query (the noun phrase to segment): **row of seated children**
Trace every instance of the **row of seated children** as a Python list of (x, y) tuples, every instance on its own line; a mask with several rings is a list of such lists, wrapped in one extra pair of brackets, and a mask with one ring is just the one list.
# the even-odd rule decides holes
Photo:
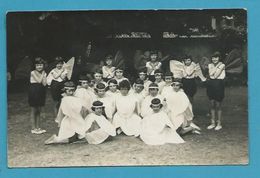
[[(176, 130), (182, 134), (191, 131), (199, 134), (199, 127), (192, 123), (193, 115), (190, 102), (185, 94), (181, 89), (181, 80), (176, 80), (172, 82), (172, 90), (164, 97), (159, 94), (159, 86), (155, 83), (151, 83), (148, 88), (148, 95), (145, 97), (143, 80), (137, 79), (132, 89), (128, 80), (124, 80), (119, 83), (119, 91), (110, 89), (116, 84), (109, 83), (110, 92), (116, 94), (110, 95), (106, 93), (106, 87), (104, 83), (100, 82), (94, 88), (95, 94), (90, 94), (92, 90), (86, 86), (88, 85), (83, 86), (82, 82), (88, 82), (88, 80), (81, 78), (81, 86), (74, 92), (75, 88), (74, 84), (70, 82), (65, 83), (65, 95), (62, 100), (58, 115), (56, 120), (59, 124), (60, 128), (58, 136), (54, 135), (44, 143), (48, 144), (68, 142), (76, 134), (78, 135), (77, 139), (82, 139), (84, 135), (88, 142), (89, 143), (97, 144), (103, 142), (109, 136), (115, 136), (111, 129), (113, 127), (119, 135), (122, 131), (125, 135), (139, 137), (147, 144), (163, 144), (168, 142), (164, 140), (167, 140), (171, 143), (178, 143), (183, 141), (177, 134)], [(97, 103), (102, 104), (102, 115), (105, 116), (107, 122), (101, 126), (99, 123), (97, 128), (107, 127), (104, 125), (109, 125), (106, 129), (110, 128), (110, 133), (106, 132), (106, 136), (100, 136), (98, 131), (89, 128), (92, 128), (91, 124), (84, 124), (84, 121), (88, 123), (89, 117), (93, 117), (93, 108)], [(157, 113), (151, 105), (156, 105), (156, 102), (159, 106), (158, 110), (165, 116), (157, 118), (158, 122), (168, 123), (167, 131), (164, 135), (164, 139), (153, 140), (148, 133), (156, 131), (153, 127), (157, 125), (149, 126), (148, 119), (157, 117), (150, 117)], [(85, 98), (83, 94), (79, 95), (79, 89), (82, 93), (84, 92), (83, 87), (85, 90)], [(91, 109), (89, 109), (89, 103), (92, 103)], [(71, 124), (76, 120), (75, 125)], [(146, 129), (151, 127), (150, 131)], [(162, 122), (161, 118), (165, 119)], [(92, 132), (91, 136), (88, 135)]]

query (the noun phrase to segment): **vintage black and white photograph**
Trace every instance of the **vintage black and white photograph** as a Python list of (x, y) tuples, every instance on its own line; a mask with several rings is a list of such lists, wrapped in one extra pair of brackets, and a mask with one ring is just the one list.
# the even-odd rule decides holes
[(7, 40), (7, 79), (8, 116), (7, 120), (8, 134), (8, 167), (54, 167), (123, 166), (226, 165), (245, 165), (249, 164), (248, 139), (248, 93), (247, 18), (247, 9), (188, 9), (186, 10), (108, 10), (8, 12), (6, 16)]

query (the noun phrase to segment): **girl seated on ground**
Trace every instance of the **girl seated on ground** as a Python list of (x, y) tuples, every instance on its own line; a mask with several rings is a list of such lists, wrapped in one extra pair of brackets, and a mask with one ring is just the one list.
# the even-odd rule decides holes
[[(153, 113), (153, 111), (150, 106), (151, 101), (155, 98), (159, 98), (162, 102), (165, 102), (165, 98), (161, 95), (159, 93), (159, 88), (157, 84), (155, 83), (151, 83), (149, 86), (149, 95), (145, 97), (143, 101), (142, 100), (141, 109), (141, 116), (144, 117)], [(165, 108), (166, 107), (163, 107), (163, 111)], [(164, 106), (164, 103), (163, 104)]]
[(86, 127), (85, 126), (85, 122), (84, 118), (86, 117), (86, 111), (87, 111), (83, 104), (81, 99), (74, 96), (75, 88), (76, 88), (73, 82), (69, 81), (65, 82), (64, 86), (65, 94), (61, 102), (57, 117), (55, 121), (58, 123), (59, 130), (58, 135), (54, 135), (45, 141), (45, 144), (64, 143), (68, 143), (73, 142), (73, 140), (81, 139), (85, 138)]
[(180, 134), (184, 134), (190, 132), (200, 134), (199, 130), (201, 129), (192, 122), (193, 118), (192, 106), (188, 98), (181, 88), (182, 86), (181, 79), (175, 78), (172, 84), (173, 90), (167, 94), (165, 98), (166, 98), (167, 111), (168, 115), (170, 118), (172, 123), (179, 132)]
[(142, 102), (147, 95), (146, 91), (144, 89), (144, 85), (143, 80), (142, 80), (138, 78), (137, 78), (134, 84), (133, 83), (133, 87), (129, 92), (133, 97), (137, 99), (137, 105), (138, 103), (137, 112), (139, 116), (141, 113), (141, 106)]
[(112, 118), (115, 111), (115, 103), (114, 98), (113, 98), (106, 94), (106, 87), (104, 83), (98, 83), (95, 88), (94, 90), (95, 92), (95, 96), (96, 94), (95, 100), (100, 101), (104, 104), (105, 107), (103, 115), (105, 115), (110, 122), (112, 122)]
[(146, 144), (151, 145), (162, 145), (166, 143), (184, 143), (184, 141), (178, 134), (175, 127), (171, 122), (167, 114), (161, 110), (163, 106), (161, 103), (160, 99), (156, 98), (154, 98), (151, 102), (150, 108), (151, 107), (153, 111), (153, 113), (149, 115), (148, 115), (142, 119), (141, 126), (141, 130), (140, 137)]
[(108, 89), (106, 93), (107, 95), (114, 98), (115, 100), (115, 98), (119, 93), (120, 95), (120, 91), (118, 89), (118, 84), (116, 80), (115, 79), (111, 79), (107, 82), (108, 86)]
[(165, 85), (162, 90), (161, 95), (165, 97), (168, 93), (172, 91), (172, 87), (171, 85), (173, 81), (173, 73), (169, 71), (165, 73), (164, 77)]
[(88, 115), (85, 120), (86, 126), (86, 139), (89, 144), (98, 144), (102, 143), (106, 140), (111, 136), (116, 136), (116, 132), (115, 127), (111, 124), (113, 123), (109, 122), (103, 114), (104, 108), (103, 103), (99, 101), (94, 101), (91, 108), (93, 112)]
[[(140, 133), (140, 125), (141, 119), (142, 118), (137, 115), (137, 108), (138, 104), (137, 103), (137, 99), (132, 96), (129, 92), (130, 88), (131, 88), (130, 83), (126, 80), (125, 80), (119, 83), (119, 89), (121, 94), (116, 98), (115, 104), (116, 108), (116, 112), (113, 118), (113, 123), (116, 128), (120, 128), (126, 135), (131, 136), (133, 135), (137, 137)], [(117, 132), (120, 133), (120, 130)]]
[(91, 104), (94, 100), (95, 99), (95, 95), (93, 91), (89, 88), (90, 79), (85, 75), (81, 75), (79, 78), (79, 85), (77, 87), (76, 92), (75, 90), (74, 96), (78, 97), (78, 98), (82, 99), (83, 104), (84, 102), (84, 106), (90, 113), (91, 109)]
[(144, 85), (144, 90), (147, 96), (148, 94), (148, 90), (149, 86), (152, 82), (148, 79), (147, 74), (147, 69), (142, 69), (144, 70), (140, 70), (138, 73), (139, 79), (141, 79), (143, 81)]
[(111, 64), (113, 64), (113, 59), (112, 55), (108, 55), (105, 60), (106, 66), (105, 64), (102, 68), (103, 78), (105, 82), (106, 80), (106, 82), (114, 77), (115, 67)]
[(159, 69), (158, 69), (156, 70), (155, 70), (154, 74), (155, 78), (155, 82), (153, 83), (156, 83), (158, 85), (159, 89), (159, 94), (161, 94), (162, 90), (166, 84), (164, 80), (163, 79), (163, 71)]
[(91, 80), (91, 84), (90, 85), (93, 90), (98, 83), (102, 83), (106, 85), (106, 82), (103, 80), (102, 75), (103, 77), (102, 70), (98, 69), (94, 72), (93, 76), (94, 78), (95, 79)]
[(116, 80), (118, 84), (122, 81), (124, 80), (128, 80), (128, 79), (124, 77), (124, 70), (121, 68), (117, 68), (115, 71), (115, 75), (114, 79)]

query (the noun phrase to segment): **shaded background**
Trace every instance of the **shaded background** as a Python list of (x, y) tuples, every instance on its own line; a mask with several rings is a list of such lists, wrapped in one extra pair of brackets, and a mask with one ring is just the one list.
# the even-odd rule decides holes
[[(126, 71), (127, 75), (131, 76), (136, 74), (136, 65), (135, 58), (136, 54), (155, 49), (160, 51), (162, 56), (170, 55), (164, 62), (167, 69), (169, 59), (178, 59), (185, 54), (192, 55), (194, 62), (199, 62), (204, 57), (209, 58), (212, 53), (217, 50), (221, 52), (223, 59), (228, 58), (233, 49), (233, 58), (242, 58), (243, 72), (231, 74), (231, 78), (235, 80), (238, 78), (241, 84), (247, 83), (247, 18), (246, 11), (242, 9), (233, 9), (219, 10), (215, 10), (173, 10), (169, 11), (165, 10), (151, 11), (153, 10), (137, 11), (81, 11), (51, 12), (11, 12), (7, 14), (7, 65), (13, 81), (16, 80), (19, 85), (28, 84), (29, 73), (32, 67), (32, 62), (35, 56), (42, 56), (49, 64), (47, 72), (53, 67), (52, 63), (55, 56), (61, 56), (68, 60), (73, 56), (78, 57), (80, 56), (82, 60), (81, 66), (85, 71), (89, 72), (104, 59), (106, 55), (111, 54), (115, 56), (120, 53), (119, 58), (125, 61)], [(162, 35), (166, 33), (174, 35), (172, 36)], [(149, 37), (141, 34), (140, 32), (146, 33)]]

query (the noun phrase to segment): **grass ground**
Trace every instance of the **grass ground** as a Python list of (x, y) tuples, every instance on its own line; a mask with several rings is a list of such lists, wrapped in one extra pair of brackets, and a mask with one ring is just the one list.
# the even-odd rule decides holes
[(12, 93), (8, 97), (8, 167), (53, 167), (76, 166), (109, 166), (132, 165), (212, 165), (235, 164), (248, 164), (248, 100), (246, 87), (228, 87), (226, 90), (226, 97), (223, 103), (223, 129), (220, 131), (207, 130), (206, 127), (209, 123), (209, 119), (206, 115), (208, 111), (208, 104), (205, 88), (200, 88), (195, 98), (194, 108), (196, 116), (194, 122), (202, 128), (202, 135), (188, 135), (184, 136), (185, 143), (177, 145), (175, 144), (168, 144), (161, 146), (148, 146), (138, 139), (121, 135), (116, 137), (111, 140), (99, 145), (78, 144), (56, 145), (44, 145), (45, 140), (58, 131), (56, 123), (54, 123), (54, 118), (50, 95), (48, 95), (45, 111), (46, 115), (42, 122), (42, 128), (46, 129), (48, 133), (41, 135), (34, 135), (30, 133), (29, 108), (27, 102), (27, 93)]

